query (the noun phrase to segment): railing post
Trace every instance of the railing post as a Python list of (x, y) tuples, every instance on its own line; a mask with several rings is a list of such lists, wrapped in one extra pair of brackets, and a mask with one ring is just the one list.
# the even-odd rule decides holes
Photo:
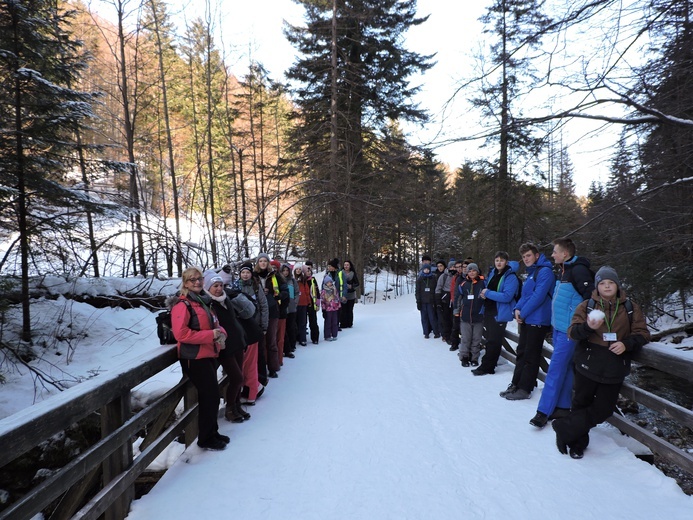
[[(130, 415), (130, 390), (101, 408), (101, 434), (103, 439), (124, 424)], [(132, 465), (133, 457), (131, 441), (128, 441), (103, 461), (103, 487)], [(105, 520), (123, 520), (128, 515), (130, 504), (134, 498), (134, 486), (130, 486), (104, 513)]]

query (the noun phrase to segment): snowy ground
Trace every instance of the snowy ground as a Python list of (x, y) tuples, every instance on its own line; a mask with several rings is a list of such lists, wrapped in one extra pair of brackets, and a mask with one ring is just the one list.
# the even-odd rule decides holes
[(673, 480), (614, 442), (612, 430), (598, 428), (583, 460), (574, 460), (557, 452), (551, 427), (539, 431), (528, 424), (538, 402), (538, 390), (529, 401), (510, 402), (497, 395), (508, 384), (513, 365), (505, 364), (492, 376), (474, 377), (439, 340), (423, 340), (412, 295), (377, 305), (356, 305), (355, 328), (341, 332), (337, 342), (299, 348), (296, 359), (287, 359), (278, 379), (272, 381), (255, 407), (248, 407), (253, 419), (240, 425), (220, 421), (221, 431), (233, 439), (224, 452), (205, 452), (191, 445), (149, 494), (134, 503), (129, 520), (157, 518), (236, 518), (269, 520), (448, 519), (470, 518), (507, 519), (552, 518), (571, 519), (691, 519), (693, 514), (693, 497), (686, 496)]

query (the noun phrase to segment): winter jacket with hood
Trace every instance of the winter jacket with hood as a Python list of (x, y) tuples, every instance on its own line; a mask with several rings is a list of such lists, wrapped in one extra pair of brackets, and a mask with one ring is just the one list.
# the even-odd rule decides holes
[[(225, 330), (219, 324), (218, 319), (211, 307), (211, 300), (207, 294), (199, 294), (190, 293), (186, 296), (180, 296), (171, 309), (172, 332), (178, 340), (177, 347), (179, 358), (191, 360), (195, 359), (214, 358), (218, 357), (219, 349), (214, 341), (214, 329), (219, 328), (226, 334)], [(182, 300), (187, 300), (187, 304)]]
[(480, 295), (481, 291), (485, 288), (485, 280), (483, 276), (478, 276), (473, 280), (467, 275), (458, 286), (455, 291), (454, 306), (453, 310), (454, 314), (460, 316), (460, 320), (466, 323), (481, 323), (483, 319), (482, 313), (483, 301)]
[(237, 290), (227, 288), (222, 296), (218, 298), (210, 294), (211, 301), (211, 305), (217, 315), (220, 325), (227, 331), (226, 348), (220, 352), (220, 357), (229, 356), (245, 348), (249, 343), (247, 340), (245, 330), (240, 320), (241, 316), (245, 318), (249, 318), (253, 316), (255, 310), (254, 305), (251, 301)]
[(255, 306), (255, 310), (254, 319), (264, 333), (267, 330), (269, 321), (269, 312), (267, 299), (262, 288), (257, 279), (253, 277), (248, 280), (237, 279), (234, 286), (244, 294)]
[(555, 330), (566, 333), (570, 325), (574, 311), (581, 302), (588, 299), (594, 289), (594, 277), (590, 269), (590, 261), (582, 257), (575, 256), (562, 264), (560, 278), (556, 282), (555, 288), (552, 300), (552, 317), (551, 324)]
[(520, 316), (525, 324), (541, 326), (550, 326), (551, 322), (551, 296), (553, 292), (555, 283), (555, 277), (552, 270), (552, 264), (546, 258), (544, 254), (541, 254), (536, 262), (531, 266), (527, 268), (527, 278), (524, 283), (520, 300), (516, 304), (514, 309), (520, 311)]
[(417, 305), (419, 307), (423, 304), (435, 304), (435, 291), (437, 282), (437, 278), (434, 273), (430, 270), (430, 266), (427, 266), (429, 273), (425, 273), (423, 267), (420, 271), (416, 281), (416, 288), (415, 293)]
[(260, 287), (265, 290), (266, 297), (269, 311), (269, 319), (285, 318), (289, 295), (287, 283), (282, 276), (271, 268), (265, 269), (260, 269), (256, 265), (254, 274), (258, 279), (260, 283)]
[(289, 272), (289, 276), (285, 278), (287, 286), (287, 290), (289, 295), (287, 299), (288, 303), (287, 309), (287, 313), (296, 313), (299, 299), (300, 290), (298, 282), (293, 275), (292, 267), (288, 264), (282, 264), (282, 270), (286, 267)]
[[(650, 339), (645, 319), (639, 306), (633, 302), (632, 323), (624, 304), (627, 298), (624, 290), (620, 289), (613, 301), (602, 300), (596, 288), (591, 296), (596, 302), (595, 308), (604, 312), (606, 318), (598, 330), (591, 329), (587, 323), (587, 309), (588, 301), (583, 301), (577, 308), (572, 318), (568, 333), (570, 337), (578, 342), (574, 356), (575, 369), (586, 377), (600, 383), (612, 384), (621, 383), (630, 371), (631, 359)], [(609, 347), (613, 342), (605, 341), (603, 335), (607, 332), (615, 332), (617, 339), (625, 345), (626, 351), (620, 355), (610, 352)]]
[(485, 295), (486, 299), (495, 302), (496, 306), (496, 321), (500, 323), (512, 321), (514, 318), (513, 313), (513, 309), (516, 303), (515, 299), (519, 283), (517, 273), (519, 269), (519, 262), (510, 260), (502, 273), (498, 273), (494, 267), (490, 272), (487, 279), (487, 287), (492, 285), (491, 283), (496, 275), (501, 275), (496, 290), (488, 290)]
[(435, 291), (435, 295), (436, 303), (441, 305), (444, 307), (451, 307), (450, 291), (451, 283), (454, 276), (447, 268), (438, 278)]

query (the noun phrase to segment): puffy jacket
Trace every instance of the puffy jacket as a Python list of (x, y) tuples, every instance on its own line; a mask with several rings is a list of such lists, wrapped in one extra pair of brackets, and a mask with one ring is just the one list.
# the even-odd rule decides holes
[(346, 280), (346, 286), (347, 290), (346, 295), (347, 300), (356, 300), (356, 288), (360, 286), (360, 283), (357, 276), (355, 271), (348, 271), (350, 272), (341, 271), (344, 273)]
[(436, 303), (441, 305), (444, 307), (451, 307), (452, 304), (450, 296), (450, 288), (452, 280), (454, 276), (447, 268), (438, 278), (435, 291), (435, 295)]
[(432, 272), (425, 274), (422, 269), (417, 277), (415, 294), (417, 305), (426, 304), (435, 304), (435, 292), (437, 281), (436, 275)]
[(236, 280), (235, 287), (240, 290), (246, 297), (252, 301), (256, 308), (256, 310), (254, 315), (257, 325), (259, 325), (263, 332), (267, 330), (269, 321), (269, 311), (266, 297), (256, 278), (251, 278), (250, 280), (244, 281), (240, 279)]
[[(588, 301), (584, 301), (578, 306), (572, 318), (568, 333), (570, 337), (578, 342), (574, 355), (575, 369), (582, 374), (596, 382), (611, 384), (622, 382), (630, 371), (632, 355), (640, 350), (651, 338), (641, 308), (633, 302), (633, 313), (631, 322), (624, 304), (627, 298), (625, 292), (622, 288), (614, 301), (602, 301), (596, 288), (591, 295), (596, 302), (595, 309), (603, 310), (606, 318), (598, 330), (591, 329), (586, 322)], [(610, 342), (603, 340), (603, 334), (610, 331), (616, 333), (617, 340), (625, 344), (626, 350), (621, 356), (609, 351)]]
[[(519, 263), (516, 261), (508, 261), (508, 268), (502, 275), (496, 291), (489, 290), (485, 293), (486, 298), (495, 302), (497, 311), (496, 318), (496, 322), (508, 322), (514, 320), (513, 309), (516, 303), (515, 298), (519, 284), (517, 273), (519, 269)], [(487, 280), (487, 284), (497, 275), (496, 270), (494, 267), (490, 272)]]
[(329, 268), (327, 273), (333, 280), (336, 292), (340, 299), (345, 299), (347, 296), (347, 284), (345, 280), (344, 270), (339, 270), (329, 271)]
[(549, 326), (551, 323), (551, 296), (553, 292), (555, 283), (555, 277), (552, 270), (552, 265), (546, 258), (544, 254), (541, 254), (536, 262), (527, 269), (528, 276), (523, 285), (521, 296), (520, 300), (515, 305), (514, 309), (520, 311), (520, 315), (524, 322), (529, 325)]
[(590, 270), (590, 263), (588, 259), (574, 256), (568, 261), (563, 263), (560, 279), (556, 281), (552, 302), (552, 318), (551, 323), (555, 330), (566, 333), (569, 328), (574, 311), (581, 302), (589, 298), (594, 288), (593, 276)]
[[(453, 312), (459, 315), (461, 321), (468, 323), (480, 323), (483, 318), (482, 314), (483, 300), (480, 295), (481, 291), (485, 288), (485, 279), (481, 276), (472, 281), (468, 276), (464, 278), (461, 284), (458, 285), (455, 292), (454, 307)], [(474, 296), (470, 299), (468, 296)]]
[(287, 313), (293, 313), (297, 312), (297, 308), (299, 299), (300, 290), (299, 285), (297, 281), (294, 277), (292, 273), (292, 267), (288, 264), (282, 264), (282, 271), (286, 267), (289, 271), (289, 277), (284, 280), (286, 280), (288, 295), (288, 302)]
[[(211, 308), (211, 299), (205, 294), (198, 296), (190, 294), (186, 296), (180, 296), (179, 301), (171, 308), (172, 331), (178, 340), (177, 347), (179, 359), (191, 359), (218, 358), (219, 350), (214, 341), (214, 329), (219, 328), (225, 332), (223, 328), (219, 326), (217, 316)], [(182, 300), (188, 300), (187, 304)]]
[(323, 289), (320, 294), (321, 307), (323, 311), (338, 311), (341, 307), (341, 303), (339, 298), (337, 295), (336, 290), (329, 291), (329, 292), (325, 289)]
[[(212, 297), (211, 305), (218, 318), (220, 325), (227, 331), (227, 336), (224, 349), (220, 352), (219, 357), (223, 358), (230, 356), (243, 349), (247, 346), (246, 336), (245, 331), (239, 319), (239, 315), (234, 307), (230, 294), (226, 292), (223, 302), (218, 301)], [(237, 290), (233, 295), (233, 300), (237, 300), (243, 304), (243, 308), (247, 310), (247, 306), (254, 307), (252, 303), (244, 296), (239, 297), (240, 293)], [(251, 310), (250, 316), (253, 315)]]
[(289, 294), (286, 282), (282, 276), (277, 271), (262, 270), (258, 270), (253, 273), (257, 276), (260, 283), (260, 287), (265, 290), (266, 297), (269, 311), (269, 318), (286, 318)]

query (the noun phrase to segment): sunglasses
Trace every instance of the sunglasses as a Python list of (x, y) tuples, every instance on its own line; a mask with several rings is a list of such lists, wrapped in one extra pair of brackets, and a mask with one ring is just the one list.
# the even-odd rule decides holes
[(204, 279), (201, 277), (191, 277), (193, 278), (188, 278), (187, 282), (188, 281), (194, 283), (200, 282)]

